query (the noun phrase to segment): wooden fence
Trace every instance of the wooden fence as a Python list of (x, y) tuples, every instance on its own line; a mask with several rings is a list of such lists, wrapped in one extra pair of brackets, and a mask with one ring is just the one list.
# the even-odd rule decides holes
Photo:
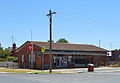
[(19, 68), (18, 63), (10, 62), (3, 61), (1, 62), (0, 63), (0, 67), (13, 68)]

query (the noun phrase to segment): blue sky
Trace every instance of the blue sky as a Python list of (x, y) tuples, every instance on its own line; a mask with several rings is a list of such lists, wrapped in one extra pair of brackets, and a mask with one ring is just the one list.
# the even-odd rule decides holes
[(32, 31), (32, 40), (35, 41), (45, 41), (49, 40), (49, 20), (47, 16), (46, 15), (50, 9), (53, 11), (57, 12), (57, 14), (53, 16), (53, 40), (56, 41), (60, 38), (65, 38), (71, 43), (84, 44), (88, 44), (99, 45), (99, 39), (101, 42), (101, 47), (108, 49), (119, 49), (120, 47), (120, 40), (119, 36), (120, 32), (120, 10), (119, 12), (120, 7), (119, 2), (120, 4), (120, 0), (0, 0), (0, 31), (1, 29), (0, 36), (0, 43), (1, 41), (3, 47), (7, 47), (11, 46), (12, 42), (12, 35), (14, 38), (14, 40), (18, 46), (22, 45), (25, 41), (30, 40), (31, 40), (31, 29)]

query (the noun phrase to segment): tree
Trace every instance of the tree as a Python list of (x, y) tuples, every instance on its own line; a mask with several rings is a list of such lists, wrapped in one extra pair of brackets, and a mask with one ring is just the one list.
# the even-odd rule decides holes
[(0, 58), (4, 58), (4, 51), (1, 47), (0, 50)]
[(56, 42), (59, 43), (68, 43), (68, 42), (65, 38), (61, 38)]
[(5, 49), (4, 52), (5, 60), (9, 55), (10, 57), (11, 53), (9, 49)]
[(16, 57), (8, 56), (6, 60), (9, 61), (18, 62), (18, 58)]
[(11, 53), (9, 49), (6, 49), (0, 48), (0, 61), (10, 61), (17, 62), (19, 60), (17, 59), (19, 58), (10, 56), (11, 54)]
[(0, 58), (5, 59), (7, 59), (8, 55), (9, 57), (10, 55), (11, 54), (9, 50), (7, 49), (0, 48)]

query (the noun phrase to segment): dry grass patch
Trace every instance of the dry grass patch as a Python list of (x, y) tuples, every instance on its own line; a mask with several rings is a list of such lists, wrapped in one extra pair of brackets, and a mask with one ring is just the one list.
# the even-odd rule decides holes
[(0, 72), (13, 73), (47, 73), (49, 72), (45, 72), (44, 70), (37, 70), (25, 69), (16, 69), (4, 68), (0, 68)]

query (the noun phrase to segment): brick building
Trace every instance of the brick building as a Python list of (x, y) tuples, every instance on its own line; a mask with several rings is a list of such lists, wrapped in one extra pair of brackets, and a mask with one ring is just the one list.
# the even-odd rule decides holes
[(11, 52), (11, 56), (16, 57), (18, 56), (15, 54), (16, 49), (17, 49), (15, 41), (12, 45), (12, 47), (9, 47), (9, 49)]
[[(87, 67), (87, 64), (92, 63), (96, 66), (99, 66), (106, 65), (107, 61), (107, 53), (108, 51), (102, 48), (96, 47), (98, 46), (90, 45), (77, 44), (61, 43), (52, 43), (52, 54), (53, 58), (52, 62), (53, 64), (53, 68), (59, 68), (82, 67)], [(28, 41), (26, 42), (15, 51), (15, 53), (18, 57), (18, 62), (20, 67), (27, 68), (44, 69), (48, 69), (49, 67), (49, 42), (40, 42), (32, 41)], [(41, 49), (44, 45), (45, 49), (45, 53), (44, 51), (42, 54)]]

